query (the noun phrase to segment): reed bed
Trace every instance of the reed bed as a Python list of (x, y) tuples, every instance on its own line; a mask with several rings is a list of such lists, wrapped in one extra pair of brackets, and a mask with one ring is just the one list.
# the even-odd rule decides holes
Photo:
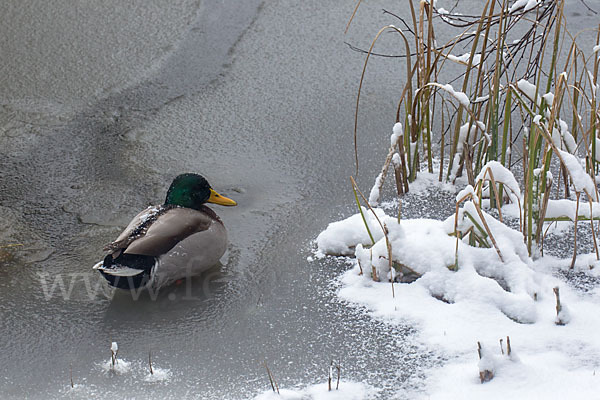
[[(373, 50), (387, 31), (399, 36), (399, 59), (405, 82), (399, 96), (392, 144), (376, 182), (376, 196), (368, 201), (375, 204), (391, 167), (394, 171), (396, 191), (400, 196), (405, 193), (421, 171), (436, 172), (440, 181), (454, 182), (461, 177), (476, 189), (478, 203), (489, 198), (489, 207), (498, 209), (500, 219), (502, 206), (508, 202), (518, 202), (520, 217), (519, 226), (530, 255), (536, 257), (543, 251), (544, 222), (570, 220), (575, 224), (573, 266), (577, 252), (577, 224), (581, 221), (590, 221), (598, 259), (594, 221), (600, 219), (597, 182), (600, 171), (600, 105), (598, 101), (598, 72), (600, 61), (600, 27), (574, 35), (567, 29), (564, 0), (534, 2), (500, 0), (483, 2), (481, 12), (470, 15), (437, 8), (428, 1), (409, 0), (409, 18), (386, 11), (396, 24), (382, 27), (376, 34), (369, 48), (362, 50), (366, 55), (357, 96), (354, 133), (355, 145), (359, 129), (358, 113), (364, 80), (370, 59), (380, 55)], [(515, 188), (495, 176), (489, 162), (496, 162), (516, 177), (524, 191), (515, 196)], [(576, 212), (562, 215), (555, 201), (563, 198), (573, 202)], [(444, 42), (435, 33), (442, 26), (457, 33)], [(481, 233), (493, 238), (486, 230)], [(359, 164), (355, 152), (357, 173)]]

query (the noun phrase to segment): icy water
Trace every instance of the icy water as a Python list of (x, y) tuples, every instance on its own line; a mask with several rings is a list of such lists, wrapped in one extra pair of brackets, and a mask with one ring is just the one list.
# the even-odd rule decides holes
[[(231, 1), (203, 2), (182, 0), (177, 2), (140, 1), (124, 5), (115, 1), (81, 3), (28, 1), (0, 4), (0, 171), (0, 245), (23, 244), (0, 253), (0, 387), (3, 398), (85, 398), (107, 396), (134, 398), (248, 398), (270, 387), (263, 364), (266, 360), (282, 388), (325, 381), (330, 361), (340, 361), (343, 378), (366, 382), (383, 389), (382, 398), (420, 388), (424, 371), (440, 357), (413, 340), (413, 327), (391, 328), (336, 300), (334, 279), (347, 266), (330, 261), (306, 261), (312, 255), (312, 240), (328, 223), (355, 212), (348, 177), (354, 173), (352, 135), (355, 98), (364, 56), (349, 50), (344, 41), (366, 48), (378, 28), (393, 21), (380, 11), (394, 6), (381, 1), (362, 5), (348, 35), (342, 35), (355, 3), (351, 1)], [(132, 216), (147, 205), (161, 201), (173, 176), (190, 171), (203, 173), (217, 190), (239, 202), (236, 208), (214, 208), (228, 226), (231, 245), (223, 266), (191, 281), (162, 291), (156, 299), (122, 293), (110, 297), (90, 267), (102, 256), (102, 246), (116, 236)], [(386, 59), (370, 64), (361, 103), (359, 143), (362, 187), (368, 186), (386, 153), (404, 66), (400, 60)], [(131, 363), (128, 371), (119, 375), (102, 368), (110, 356), (110, 341), (119, 342), (119, 357)], [(408, 215), (438, 217), (441, 207), (435, 197), (405, 210)], [(169, 369), (163, 381), (146, 382), (148, 352), (157, 368)], [(595, 17), (577, 3), (572, 12), (588, 27)], [(440, 200), (447, 203), (450, 196), (440, 195)], [(70, 375), (77, 387), (70, 389)]]

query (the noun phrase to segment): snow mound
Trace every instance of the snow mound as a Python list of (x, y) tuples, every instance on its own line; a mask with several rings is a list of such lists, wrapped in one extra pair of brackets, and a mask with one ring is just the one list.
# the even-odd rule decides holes
[[(350, 255), (354, 254), (354, 247), (358, 244), (371, 245), (372, 243), (360, 213), (343, 220), (329, 224), (328, 228), (317, 237), (318, 256), (329, 255)], [(396, 219), (386, 216), (384, 210), (377, 208), (374, 209), (376, 217), (366, 208), (362, 206), (362, 211), (370, 231), (376, 241), (380, 239), (384, 236), (383, 232), (377, 220), (377, 217), (384, 222)]]
[(117, 358), (113, 367), (112, 358), (100, 364), (101, 367), (104, 372), (107, 373), (125, 374), (131, 372), (131, 362), (125, 361), (127, 360)]
[(149, 373), (144, 377), (144, 381), (149, 382), (166, 382), (170, 380), (172, 376), (172, 372), (168, 369), (165, 368), (153, 367), (153, 374)]
[[(484, 213), (484, 218), (494, 233), (497, 245), (506, 260), (502, 262), (494, 248), (477, 248), (460, 241), (458, 254), (459, 270), (453, 271), (456, 259), (457, 239), (451, 235), (454, 231), (454, 215), (445, 221), (424, 219), (404, 220), (399, 224), (394, 218), (382, 216), (379, 209), (380, 219), (385, 221), (389, 231), (388, 237), (391, 247), (394, 272), (390, 270), (387, 242), (380, 228), (376, 231), (378, 240), (370, 247), (368, 237), (363, 237), (364, 226), (359, 214), (333, 224), (321, 234), (317, 240), (319, 251), (325, 254), (334, 254), (343, 249), (347, 255), (354, 247), (360, 268), (366, 277), (388, 282), (394, 273), (397, 281), (407, 269), (422, 277), (415, 283), (421, 286), (435, 298), (440, 298), (449, 303), (468, 301), (484, 302), (495, 307), (510, 318), (525, 323), (534, 323), (536, 318), (533, 296), (539, 289), (533, 278), (533, 272), (523, 260), (527, 260), (527, 252), (520, 233), (509, 228)], [(468, 212), (478, 225), (483, 225), (470, 201), (460, 211), (458, 230), (467, 231), (475, 226), (473, 221), (463, 215)], [(366, 239), (352, 242), (351, 238)], [(358, 234), (350, 234), (351, 230)], [(343, 246), (338, 243), (343, 240)]]
[(516, 179), (510, 170), (505, 167), (500, 163), (496, 161), (491, 161), (482, 167), (480, 172), (475, 179), (476, 184), (493, 178), (496, 183), (503, 183), (505, 186), (506, 192), (513, 203), (518, 202), (521, 197), (520, 189)]

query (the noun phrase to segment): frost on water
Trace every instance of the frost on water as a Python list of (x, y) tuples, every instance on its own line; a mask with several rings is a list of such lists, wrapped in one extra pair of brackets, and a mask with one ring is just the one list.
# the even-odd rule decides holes
[(142, 381), (150, 383), (165, 383), (170, 381), (173, 376), (172, 370), (168, 368), (162, 368), (152, 364), (152, 374), (149, 370), (148, 362), (143, 362), (139, 360), (130, 361), (120, 358), (116, 358), (114, 365), (112, 359), (97, 363), (100, 368), (107, 376), (122, 375), (127, 375), (138, 381)]
[(340, 381), (338, 390), (336, 390), (337, 380), (332, 380), (332, 389), (330, 392), (328, 383), (323, 383), (309, 386), (304, 388), (291, 390), (280, 388), (279, 393), (275, 392), (270, 389), (255, 397), (254, 400), (364, 400), (376, 398), (379, 390), (367, 384), (363, 383), (347, 381)]

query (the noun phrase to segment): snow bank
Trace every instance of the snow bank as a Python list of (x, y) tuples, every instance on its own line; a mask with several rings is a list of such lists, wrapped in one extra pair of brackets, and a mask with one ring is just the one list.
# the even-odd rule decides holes
[[(394, 217), (384, 215), (382, 210), (376, 210), (377, 215), (388, 227), (394, 266), (390, 272), (387, 243), (380, 229), (372, 217), (368, 217), (376, 243), (372, 245), (358, 214), (329, 226), (318, 238), (318, 252), (322, 254), (341, 253), (351, 255), (355, 249), (357, 262), (339, 278), (341, 284), (338, 294), (342, 300), (364, 306), (372, 316), (392, 324), (412, 324), (418, 331), (417, 338), (427, 348), (435, 349), (447, 361), (439, 368), (427, 371), (426, 390), (412, 397), (439, 399), (467, 398), (472, 399), (537, 398), (555, 399), (572, 397), (595, 398), (600, 384), (600, 340), (596, 339), (600, 328), (600, 288), (586, 293), (578, 293), (552, 274), (559, 268), (566, 268), (570, 262), (547, 256), (534, 261), (529, 257), (520, 232), (505, 225), (483, 211), (480, 216), (473, 201), (465, 201), (457, 216), (453, 215), (443, 221), (427, 219), (403, 219), (399, 225)], [(392, 296), (390, 279), (401, 278), (406, 271), (405, 266), (421, 277), (410, 284), (395, 283)], [(581, 271), (600, 266), (593, 256), (580, 256), (576, 265)], [(514, 189), (519, 189), (512, 177), (492, 162), (488, 167)], [(493, 380), (480, 384), (479, 371), (488, 369), (493, 372)], [(562, 310), (557, 317), (554, 287), (560, 287)], [(489, 227), (503, 260), (499, 256), (483, 226), (484, 220)], [(471, 246), (469, 240), (475, 231), (480, 237), (480, 247)], [(512, 352), (508, 357), (506, 345), (506, 336), (510, 336)], [(485, 351), (480, 361), (477, 349), (479, 341)], [(456, 216), (461, 240), (454, 237)], [(555, 208), (569, 208), (550, 202), (549, 213)], [(474, 193), (473, 187), (467, 187), (462, 194)], [(378, 282), (372, 279), (372, 269), (377, 273)], [(581, 213), (589, 208), (584, 202), (580, 208)], [(600, 207), (595, 206), (593, 214), (600, 213)], [(555, 321), (562, 321), (566, 325), (557, 325)]]
[[(458, 258), (460, 267), (458, 272), (450, 271), (455, 262), (457, 239), (449, 235), (454, 232), (454, 215), (443, 221), (425, 219), (403, 220), (400, 225), (395, 218), (383, 215), (382, 210), (377, 211), (389, 230), (388, 238), (391, 242), (392, 258), (396, 263), (407, 267), (423, 277), (417, 281), (434, 297), (440, 297), (449, 302), (484, 300), (511, 318), (526, 323), (532, 323), (537, 319), (533, 301), (534, 293), (539, 290), (532, 277), (533, 272), (524, 261), (527, 257), (527, 250), (523, 243), (520, 232), (512, 230), (485, 213), (483, 214), (506, 263), (501, 262), (494, 248), (474, 248), (459, 240)], [(318, 251), (325, 254), (352, 254), (352, 249), (356, 249), (365, 276), (371, 278), (373, 269), (378, 280), (388, 281), (393, 274), (390, 270), (387, 243), (380, 228), (374, 245), (367, 249), (370, 244), (361, 217), (357, 214), (347, 219), (330, 225), (317, 239)], [(483, 225), (472, 202), (467, 201), (459, 214), (459, 231), (467, 231), (475, 226), (473, 221), (479, 225)], [(499, 280), (511, 290), (506, 292), (499, 284)], [(397, 274), (403, 272), (398, 268)]]

